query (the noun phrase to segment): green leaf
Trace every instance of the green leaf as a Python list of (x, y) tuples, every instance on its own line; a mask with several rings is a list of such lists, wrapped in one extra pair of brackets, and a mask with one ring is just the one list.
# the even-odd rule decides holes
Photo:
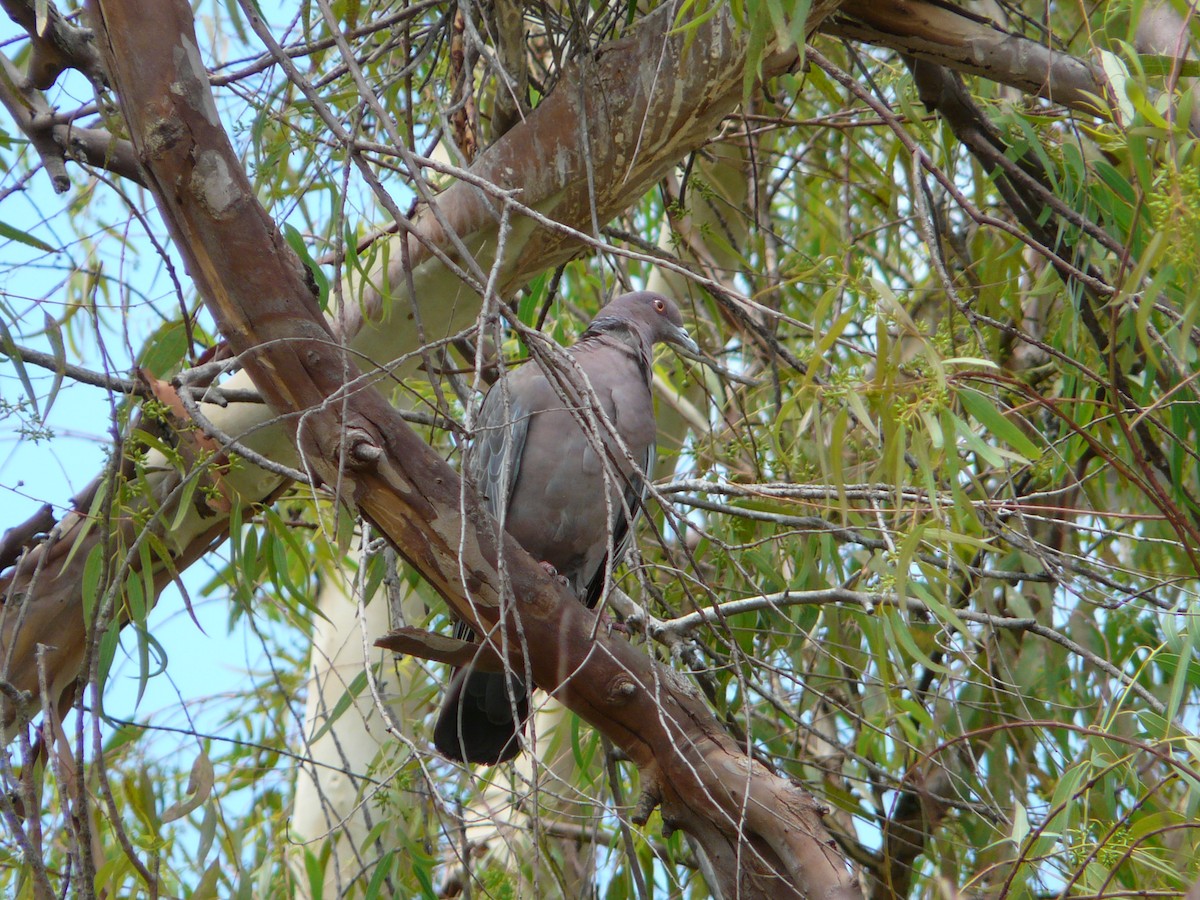
[(1027, 461), (1037, 460), (1041, 454), (1039, 449), (1017, 426), (998, 410), (990, 398), (972, 389), (960, 388), (957, 394), (964, 407), (974, 418), (997, 438), (1003, 441), (1019, 453)]
[(1128, 98), (1126, 86), (1129, 80), (1129, 72), (1124, 62), (1116, 54), (1104, 49), (1098, 49), (1099, 62), (1110, 87), (1109, 95), (1116, 101), (1118, 115), (1124, 124), (1132, 123), (1134, 116), (1134, 108)]
[(146, 369), (154, 378), (165, 380), (178, 370), (188, 351), (187, 330), (182, 322), (174, 321), (162, 325), (154, 332), (146, 343), (139, 359), (139, 366)]
[(215, 861), (207, 867), (188, 900), (216, 900), (220, 896), (218, 892), (219, 877), (222, 871), (222, 865), (220, 861)]
[(180, 490), (174, 515), (169, 529), (172, 533), (176, 532), (193, 511), (192, 500), (197, 487), (200, 482), (199, 471), (194, 471), (185, 476), (180, 486)]
[(537, 317), (545, 298), (548, 274), (544, 272), (532, 280), (520, 300), (518, 306), (518, 319), (528, 327), (535, 327)]
[(382, 891), (385, 883), (391, 871), (392, 861), (395, 851), (388, 850), (375, 865), (375, 870), (365, 892), (364, 900), (376, 900), (383, 896)]
[(310, 272), (318, 291), (318, 303), (321, 311), (328, 311), (330, 284), (329, 279), (311, 255), (300, 232), (291, 225), (284, 223), (282, 229), (286, 241)]
[(954, 424), (957, 435), (986, 465), (998, 468), (1003, 466), (1004, 457), (1000, 450), (992, 446), (982, 439), (965, 420), (950, 412), (949, 414)]
[[(309, 897), (313, 900), (322, 900), (324, 893), (324, 877), (325, 861), (321, 859), (309, 848), (304, 847), (304, 864), (309, 886)], [(326, 843), (320, 846), (327, 851), (330, 845)], [(327, 854), (321, 854), (327, 858)]]
[(81, 583), (81, 596), (85, 627), (91, 631), (97, 601), (100, 597), (102, 588), (100, 580), (103, 573), (105, 555), (103, 544), (97, 544), (91, 549), (85, 562)]
[(962, 634), (970, 634), (969, 630), (966, 625), (953, 609), (924, 584), (916, 580), (909, 581), (912, 594), (926, 604), (937, 619), (945, 625)]
[(23, 361), (17, 353), (16, 345), (5, 321), (4, 316), (0, 316), (0, 352), (9, 357), (36, 415), (40, 420), (41, 416), (38, 408), (37, 395)]
[(423, 900), (438, 900), (439, 895), (434, 887), (431, 873), (427, 865), (413, 865), (413, 873), (421, 888)]
[(55, 363), (55, 371), (51, 387), (47, 395), (43, 412), (43, 422), (48, 415), (61, 387), (66, 369), (66, 354), (60, 326), (56, 319), (47, 312), (44, 312), (44, 333), (51, 347)]
[[(120, 630), (117, 623), (112, 622), (101, 637), (100, 646), (97, 684), (102, 688), (106, 682), (119, 644)], [(100, 695), (102, 706), (103, 694), (102, 690)]]
[(771, 19), (769, 11), (764, 13), (761, 0), (757, 3), (746, 5), (749, 16), (749, 31), (744, 65), (743, 84), (743, 100), (749, 98), (762, 73), (762, 60), (765, 55), (768, 42), (768, 36), (771, 30)]
[(310, 742), (315, 742), (325, 735), (337, 721), (354, 703), (357, 697), (361, 694), (368, 684), (368, 679), (366, 670), (360, 670), (336, 702), (328, 717), (309, 739)]
[(168, 823), (184, 817), (204, 803), (211, 794), (214, 784), (214, 769), (207, 753), (202, 750), (193, 763), (187, 786), (188, 797), (171, 805), (161, 815), (162, 823)]
[(54, 253), (56, 249), (37, 238), (27, 233), (5, 223), (0, 220), (0, 238), (6, 238), (42, 251)]
[(937, 662), (924, 651), (917, 643), (908, 624), (898, 610), (891, 608), (885, 608), (883, 612), (882, 620), (885, 628), (894, 639), (898, 647), (903, 649), (910, 658), (928, 669), (944, 674), (949, 674), (950, 670), (944, 665)]
[(1020, 850), (1030, 830), (1028, 818), (1026, 810), (1023, 804), (1018, 801), (1014, 804), (1013, 815), (1013, 824), (1009, 838), (1017, 849)]
[(1189, 673), (1193, 672), (1190, 655), (1182, 657), (1176, 656), (1177, 664), (1172, 678), (1166, 706), (1166, 717), (1170, 720), (1176, 720), (1183, 702), (1185, 689), (1193, 685), (1189, 685)]

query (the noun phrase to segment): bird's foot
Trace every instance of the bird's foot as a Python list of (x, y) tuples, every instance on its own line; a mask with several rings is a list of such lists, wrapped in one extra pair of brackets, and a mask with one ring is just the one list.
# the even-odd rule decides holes
[(598, 614), (599, 624), (600, 628), (610, 633), (615, 632), (623, 635), (628, 638), (631, 634), (630, 629), (624, 623), (613, 618), (607, 611), (602, 609)]
[(546, 561), (540, 561), (539, 565), (542, 567), (546, 574), (562, 586), (568, 586), (569, 583), (567, 578), (559, 574), (556, 568), (550, 563)]

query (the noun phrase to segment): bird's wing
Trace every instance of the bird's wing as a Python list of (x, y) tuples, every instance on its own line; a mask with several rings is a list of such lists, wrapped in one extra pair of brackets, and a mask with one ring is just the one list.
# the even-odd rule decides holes
[(617, 449), (608, 454), (609, 471), (623, 482), (619, 502), (615, 496), (608, 533), (600, 536), (603, 546), (597, 567), (590, 573), (583, 599), (589, 607), (595, 607), (603, 594), (606, 570), (609, 566), (608, 544), (611, 533), (612, 569), (620, 563), (632, 540), (634, 524), (642, 509), (655, 458), (655, 440), (656, 430), (650, 386), (650, 351), (634, 330), (625, 332), (607, 333), (581, 345), (576, 357), (587, 374), (598, 396), (607, 407), (606, 411), (615, 429), (634, 456), (639, 469), (624, 475), (625, 462), (617, 458)]
[[(655, 446), (652, 442), (647, 449), (641, 462), (641, 470), (646, 477), (635, 471), (624, 479), (623, 503), (613, 509), (611, 528), (613, 557), (612, 568), (620, 564), (632, 541), (634, 524), (643, 510), (648, 481), (653, 477), (652, 471), (655, 458)], [(583, 599), (588, 608), (595, 608), (603, 595), (609, 556), (606, 552), (590, 579)], [(607, 545), (607, 534), (604, 539)]]
[(485, 503), (494, 518), (500, 519), (506, 511), (521, 468), (532, 412), (525, 367), (521, 367), (504, 381), (496, 383), (484, 399), (476, 423), (475, 436), (466, 454), (466, 470), (480, 492)]
[[(476, 421), (475, 435), (465, 455), (464, 467), (493, 518), (498, 521), (507, 510), (520, 470), (533, 411), (528, 376), (523, 365), (503, 381), (495, 383), (485, 397)], [(459, 621), (454, 632), (459, 639), (470, 640), (475, 633), (465, 622)]]

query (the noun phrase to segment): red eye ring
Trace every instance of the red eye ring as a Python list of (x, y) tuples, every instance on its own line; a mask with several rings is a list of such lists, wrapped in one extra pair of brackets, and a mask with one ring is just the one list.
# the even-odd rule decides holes
[(665, 303), (661, 300), (656, 300), (654, 304), (656, 309), (660, 312), (665, 311)]

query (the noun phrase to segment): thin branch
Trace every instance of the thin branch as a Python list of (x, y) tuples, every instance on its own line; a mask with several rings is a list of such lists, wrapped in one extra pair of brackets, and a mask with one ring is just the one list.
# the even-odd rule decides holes
[[(921, 601), (887, 592), (863, 592), (838, 587), (823, 590), (803, 591), (786, 591), (718, 603), (669, 620), (654, 623), (651, 636), (675, 634), (682, 635), (703, 624), (725, 621), (728, 617), (742, 613), (767, 610), (776, 611), (788, 606), (838, 604), (856, 606), (869, 612), (881, 606), (889, 606), (938, 620), (950, 628), (937, 612)], [(1029, 632), (1059, 645), (1113, 677), (1146, 702), (1158, 713), (1165, 715), (1166, 705), (1138, 682), (1107, 660), (1057, 631), (1041, 624), (1035, 618), (1002, 616), (965, 609), (954, 609), (953, 614), (962, 620), (1003, 630)]]
[(66, 159), (79, 160), (142, 184), (142, 175), (131, 142), (117, 139), (102, 129), (77, 127), (60, 121), (40, 90), (25, 84), (19, 73), (6, 56), (0, 53), (0, 100), (40, 157), (56, 192), (61, 194), (70, 188), (70, 179), (65, 165)]

